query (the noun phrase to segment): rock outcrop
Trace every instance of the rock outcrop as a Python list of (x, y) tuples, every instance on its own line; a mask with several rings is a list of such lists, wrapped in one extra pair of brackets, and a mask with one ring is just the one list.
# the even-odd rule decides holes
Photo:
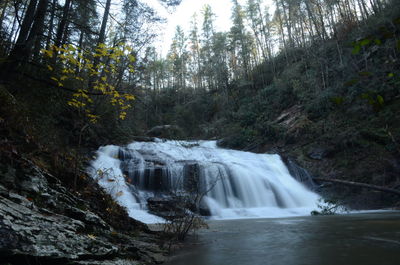
[(140, 223), (131, 219), (132, 225), (138, 229), (123, 231), (116, 229), (110, 225), (91, 208), (89, 203), (81, 198), (76, 194), (67, 190), (58, 179), (37, 166), (28, 159), (19, 158), (0, 162), (0, 264), (136, 264), (152, 264), (161, 263), (164, 259), (165, 252), (158, 246), (157, 236)]

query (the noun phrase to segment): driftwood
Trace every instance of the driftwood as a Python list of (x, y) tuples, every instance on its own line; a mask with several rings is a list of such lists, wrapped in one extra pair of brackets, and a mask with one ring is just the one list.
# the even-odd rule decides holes
[(349, 181), (334, 179), (323, 178), (315, 177), (312, 179), (316, 181), (328, 182), (349, 186), (361, 187), (370, 189), (375, 190), (386, 192), (398, 195), (400, 196), (400, 190), (379, 186), (363, 183)]

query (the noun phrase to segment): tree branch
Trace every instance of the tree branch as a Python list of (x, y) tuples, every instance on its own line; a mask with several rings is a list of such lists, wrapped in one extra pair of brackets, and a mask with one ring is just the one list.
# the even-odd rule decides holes
[(329, 182), (337, 184), (339, 184), (347, 186), (360, 187), (375, 190), (381, 191), (398, 195), (399, 197), (400, 195), (400, 190), (379, 186), (363, 183), (348, 181), (336, 179), (332, 179), (315, 177), (312, 179), (318, 182)]

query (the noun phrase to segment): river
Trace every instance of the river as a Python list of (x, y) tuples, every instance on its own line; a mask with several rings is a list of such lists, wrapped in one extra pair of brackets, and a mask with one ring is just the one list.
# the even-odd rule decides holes
[(268, 219), (250, 219), (209, 221), (209, 228), (198, 232), (196, 238), (191, 238), (188, 242), (188, 246), (174, 254), (166, 265), (259, 265), (264, 264), (277, 265), (400, 265), (400, 212), (382, 212), (380, 213), (371, 213), (325, 216), (314, 216)]
[(156, 139), (152, 142), (134, 142), (126, 146), (105, 146), (100, 148), (95, 159), (88, 170), (91, 175), (121, 205), (126, 208), (130, 216), (146, 223), (155, 223), (164, 222), (161, 218), (149, 212), (147, 203), (149, 199), (169, 198), (169, 193), (178, 191), (178, 194), (191, 194), (195, 191), (206, 193), (199, 205), (211, 215), (210, 229), (199, 231), (198, 238), (188, 242), (188, 247), (174, 255), (168, 265), (257, 265), (261, 264), (278, 265), (400, 265), (400, 212), (388, 212), (323, 216), (307, 216), (312, 210), (316, 210), (320, 196), (312, 191), (303, 179), (292, 175), (278, 155), (260, 154), (218, 148), (216, 141), (169, 141)]

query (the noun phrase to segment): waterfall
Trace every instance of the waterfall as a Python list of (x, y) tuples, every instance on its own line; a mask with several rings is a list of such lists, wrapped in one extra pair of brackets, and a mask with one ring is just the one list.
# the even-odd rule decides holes
[(170, 190), (188, 190), (194, 185), (201, 188), (205, 195), (202, 199), (201, 205), (210, 213), (212, 219), (225, 219), (269, 217), (283, 217), (309, 214), (311, 210), (315, 209), (319, 197), (304, 185), (292, 177), (279, 155), (261, 154), (218, 148), (215, 141), (167, 141), (158, 139), (154, 142), (135, 142), (124, 147), (120, 147), (111, 145), (102, 147), (97, 151), (97, 158), (92, 162), (89, 172), (107, 192), (111, 194), (118, 203), (126, 208), (131, 217), (147, 223), (163, 221), (160, 217), (155, 216), (147, 212), (147, 199), (155, 197), (166, 197)]

